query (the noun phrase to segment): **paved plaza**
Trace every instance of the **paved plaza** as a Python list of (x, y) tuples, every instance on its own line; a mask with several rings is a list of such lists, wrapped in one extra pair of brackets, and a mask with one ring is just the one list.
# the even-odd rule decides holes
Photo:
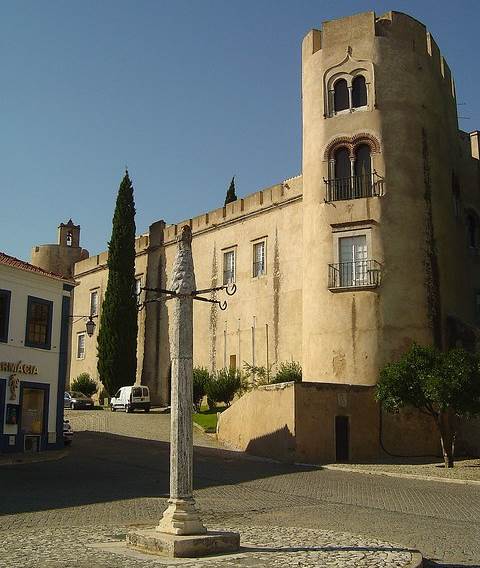
[[(208, 528), (237, 529), (250, 549), (245, 556), (214, 561), (220, 566), (393, 566), (397, 560), (393, 555), (407, 549), (420, 549), (431, 566), (480, 566), (480, 487), (375, 476), (282, 464), (254, 458), (220, 448), (214, 440), (197, 433), (195, 437), (195, 486), (197, 503)], [(160, 566), (156, 561), (118, 555), (118, 549), (129, 526), (157, 524), (168, 498), (168, 414), (70, 413), (73, 426), (93, 428), (92, 421), (104, 421), (104, 431), (79, 431), (66, 456), (56, 460), (0, 467), (2, 494), (0, 502), (0, 527), (2, 531), (1, 568), (20, 567), (61, 568), (69, 566), (95, 568)], [(334, 564), (325, 556), (329, 535), (326, 531), (332, 531), (358, 546), (348, 557), (337, 556)], [(367, 552), (359, 544), (368, 549), (382, 549), (383, 563), (370, 564), (367, 556), (351, 556)], [(155, 440), (141, 439), (139, 431), (151, 431)], [(203, 566), (202, 561), (189, 561), (185, 566)], [(389, 550), (385, 543), (398, 543), (397, 550)], [(105, 429), (122, 431), (108, 434)]]

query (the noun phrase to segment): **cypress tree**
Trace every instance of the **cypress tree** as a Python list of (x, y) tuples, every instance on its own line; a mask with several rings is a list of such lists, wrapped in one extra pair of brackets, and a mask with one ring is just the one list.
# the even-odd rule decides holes
[(110, 396), (114, 395), (118, 388), (134, 384), (136, 376), (137, 320), (137, 312), (135, 290), (135, 208), (132, 184), (127, 170), (118, 191), (112, 226), (111, 239), (108, 246), (108, 281), (102, 308), (97, 346), (98, 361), (97, 366), (99, 378)]
[(228, 190), (226, 196), (224, 205), (228, 205), (227, 204), (237, 200), (237, 197), (235, 192), (235, 188), (234, 177), (236, 176), (233, 176)]

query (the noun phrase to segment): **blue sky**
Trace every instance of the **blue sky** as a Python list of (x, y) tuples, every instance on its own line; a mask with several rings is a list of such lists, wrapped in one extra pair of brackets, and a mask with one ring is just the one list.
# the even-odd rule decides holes
[(399, 0), (392, 2), (349, 0), (160, 0), (0, 1), (0, 162), (1, 166), (0, 249), (28, 261), (32, 245), (56, 242), (56, 226), (71, 217), (82, 226), (82, 243), (92, 254), (106, 249), (116, 193), (127, 164), (135, 186), (137, 234), (159, 218), (174, 223), (221, 205), (232, 175), (236, 174), (237, 194), (241, 196), (301, 173), (300, 43), (304, 35), (323, 21), (373, 9), (379, 14), (392, 9), (405, 12), (425, 23), (436, 39), (455, 76), (459, 106), (460, 127), (466, 131), (480, 129), (478, 42), (480, 0)]

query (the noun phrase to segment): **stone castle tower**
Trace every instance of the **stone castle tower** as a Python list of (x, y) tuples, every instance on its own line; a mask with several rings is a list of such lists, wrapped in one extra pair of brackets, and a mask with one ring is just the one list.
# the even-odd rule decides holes
[(73, 277), (74, 264), (89, 257), (88, 251), (80, 247), (80, 226), (73, 223), (71, 218), (66, 224), (61, 223), (58, 228), (58, 243), (54, 244), (38, 245), (33, 248), (31, 254), (31, 263), (45, 270), (56, 273), (69, 278)]
[(371, 385), (376, 383), (380, 367), (400, 354), (412, 341), (445, 347), (459, 343), (470, 345), (475, 341), (474, 320), (475, 289), (480, 288), (480, 271), (474, 258), (479, 244), (478, 133), (467, 134), (458, 130), (454, 81), (437, 45), (423, 24), (403, 13), (391, 12), (379, 17), (369, 12), (325, 23), (321, 30), (313, 30), (304, 38), (302, 75), (303, 107), (303, 255), (310, 260), (303, 265), (303, 361), (305, 380)]

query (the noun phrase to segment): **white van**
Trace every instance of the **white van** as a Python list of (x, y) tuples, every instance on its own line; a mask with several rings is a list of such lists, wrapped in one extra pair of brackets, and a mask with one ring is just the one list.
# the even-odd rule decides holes
[(132, 412), (136, 409), (142, 409), (146, 412), (149, 412), (151, 406), (149, 388), (145, 386), (140, 386), (135, 385), (122, 387), (117, 391), (114, 397), (111, 398), (110, 405), (112, 411), (115, 411), (120, 408), (126, 412)]

